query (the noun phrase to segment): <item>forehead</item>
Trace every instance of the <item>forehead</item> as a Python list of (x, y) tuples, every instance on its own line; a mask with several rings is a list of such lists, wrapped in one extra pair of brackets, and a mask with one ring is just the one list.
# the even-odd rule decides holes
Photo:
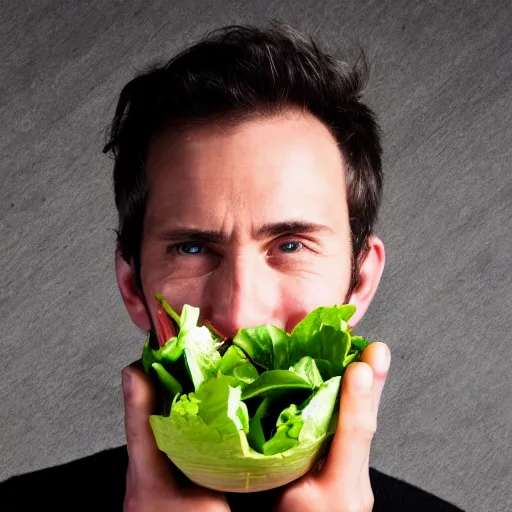
[[(290, 111), (276, 116), (252, 119), (228, 126), (221, 123), (212, 123), (188, 129), (180, 133), (166, 132), (152, 142), (147, 155), (146, 168), (148, 184), (148, 201), (146, 215), (151, 223), (167, 223), (173, 220), (179, 223), (201, 222), (226, 223), (227, 217), (237, 211), (243, 216), (249, 212), (251, 219), (271, 222), (285, 217), (325, 223), (328, 218), (334, 219), (347, 214), (343, 160), (335, 140), (325, 125), (315, 118), (297, 111)], [(235, 216), (231, 215), (231, 224), (235, 223)]]

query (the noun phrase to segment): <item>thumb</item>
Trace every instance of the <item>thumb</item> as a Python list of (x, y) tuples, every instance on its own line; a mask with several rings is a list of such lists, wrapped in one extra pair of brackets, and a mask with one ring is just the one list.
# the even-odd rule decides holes
[(127, 442), (127, 448), (129, 459), (129, 471), (132, 479), (141, 484), (147, 484), (154, 485), (163, 479), (168, 483), (174, 483), (167, 458), (158, 448), (148, 418), (155, 412), (156, 402), (156, 396), (150, 379), (140, 367), (139, 363), (133, 363), (122, 370), (122, 383), (125, 412), (125, 426)]

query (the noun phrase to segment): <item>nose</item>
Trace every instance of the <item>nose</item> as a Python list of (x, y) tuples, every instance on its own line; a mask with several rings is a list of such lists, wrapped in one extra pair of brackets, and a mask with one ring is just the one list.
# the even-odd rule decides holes
[(233, 338), (240, 328), (260, 326), (268, 323), (283, 328), (280, 311), (281, 307), (280, 302), (279, 281), (277, 273), (257, 257), (239, 256), (224, 258), (219, 266), (210, 276), (205, 290), (208, 304), (205, 311), (207, 319), (223, 336)]

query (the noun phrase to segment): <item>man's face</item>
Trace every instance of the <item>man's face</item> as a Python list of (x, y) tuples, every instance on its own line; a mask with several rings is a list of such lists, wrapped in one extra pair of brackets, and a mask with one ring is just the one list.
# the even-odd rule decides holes
[(280, 116), (244, 122), (229, 130), (213, 123), (190, 130), (179, 136), (170, 132), (151, 143), (147, 161), (148, 198), (144, 222), (141, 252), (141, 280), (145, 297), (154, 319), (156, 303), (153, 296), (159, 291), (178, 313), (184, 304), (200, 307), (202, 321), (207, 320), (224, 335), (231, 337), (241, 328), (269, 323), (288, 331), (317, 306), (341, 304), (348, 294), (351, 272), (351, 243), (343, 160), (333, 137), (322, 123), (299, 112), (291, 112), (286, 117)]

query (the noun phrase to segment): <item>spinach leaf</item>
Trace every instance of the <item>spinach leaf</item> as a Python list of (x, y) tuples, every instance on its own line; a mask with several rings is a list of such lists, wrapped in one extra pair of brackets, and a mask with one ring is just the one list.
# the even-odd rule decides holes
[(259, 374), (255, 367), (249, 362), (247, 357), (241, 349), (233, 345), (231, 345), (226, 351), (220, 362), (218, 369), (221, 375), (229, 375), (238, 379), (243, 386), (252, 382), (258, 378)]
[(173, 398), (178, 394), (182, 393), (183, 389), (180, 383), (158, 362), (154, 362), (151, 366), (154, 369), (159, 381), (164, 388), (169, 393), (171, 398)]
[(262, 419), (266, 418), (269, 415), (270, 411), (271, 398), (265, 398), (260, 404), (249, 423), (249, 430), (247, 437), (249, 444), (252, 448), (260, 453), (263, 453), (263, 446), (266, 441), (266, 439), (262, 423)]
[(243, 351), (236, 346), (231, 344), (227, 349), (222, 358), (219, 365), (219, 371), (224, 375), (231, 375), (233, 370), (236, 366), (240, 365), (248, 361), (248, 360)]
[(265, 397), (279, 396), (290, 392), (304, 390), (308, 391), (313, 389), (310, 383), (302, 377), (288, 370), (270, 370), (263, 373), (253, 382), (245, 387), (242, 393), (242, 400), (253, 398), (258, 396)]
[(265, 325), (259, 327), (242, 329), (238, 332), (233, 340), (233, 344), (239, 347), (257, 364), (266, 370), (279, 369), (284, 369), (289, 367), (289, 357), (288, 353), (289, 343), (289, 335), (281, 329), (271, 325)]

